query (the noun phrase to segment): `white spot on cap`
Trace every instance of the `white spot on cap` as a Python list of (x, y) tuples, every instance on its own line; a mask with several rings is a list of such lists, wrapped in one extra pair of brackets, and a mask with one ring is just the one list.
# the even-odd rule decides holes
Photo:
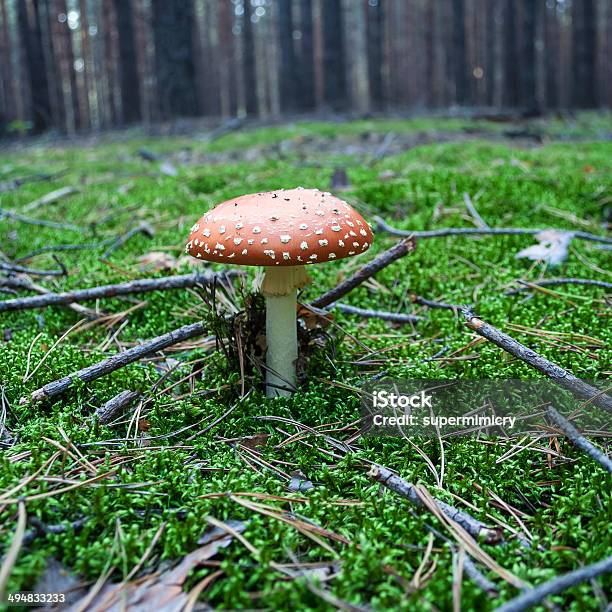
[(219, 232), (220, 234), (224, 234), (226, 230), (225, 226), (220, 226), (219, 228)]
[(344, 241), (339, 239), (338, 244), (340, 247), (344, 247), (345, 245)]
[(355, 251), (350, 251), (349, 250), (348, 255), (355, 255)]
[(300, 224), (299, 228), (302, 230), (304, 230), (308, 229), (308, 225), (305, 223), (301, 223), (303, 224)]
[(265, 245), (266, 244), (270, 241), (269, 240), (268, 238), (262, 238), (260, 242), (260, 243)]
[(274, 215), (270, 217), (270, 220), (272, 221), (276, 221), (280, 218), (278, 216)]
[(314, 211), (316, 212), (314, 213), (319, 216), (324, 216), (324, 211), (319, 209), (319, 210)]
[(338, 225), (333, 225), (335, 226), (331, 226), (331, 230), (335, 232), (337, 232), (341, 231), (341, 227)]
[(197, 247), (199, 244), (199, 240), (197, 238), (194, 241), (194, 243)]
[(332, 259), (336, 258), (336, 254), (334, 253), (329, 253), (328, 258), (330, 259)]
[(353, 247), (357, 247), (356, 248), (360, 246), (359, 242), (355, 241), (352, 243)]
[(190, 231), (193, 232), (197, 231), (199, 228), (200, 227), (198, 223), (197, 223), (193, 225)]
[(199, 258), (201, 258), (201, 254), (199, 251), (197, 254), (196, 252), (196, 257)]
[(233, 258), (235, 255), (235, 253), (230, 253), (232, 254), (228, 255), (228, 258)]
[(220, 251), (225, 250), (225, 246), (219, 243), (217, 243), (215, 247), (215, 249), (222, 250)]
[(353, 231), (351, 231), (349, 232), (350, 236), (351, 236), (355, 237), (356, 235), (357, 234)]
[(308, 248), (308, 243), (304, 241), (302, 243), (301, 241), (300, 248), (303, 250), (307, 250)]
[(247, 241), (249, 245), (255, 244), (254, 243), (254, 239), (248, 239)]
[(290, 256), (289, 252), (283, 252), (282, 255), (283, 255), (283, 259), (287, 260), (291, 259)]
[(361, 235), (363, 236), (367, 236), (367, 231), (365, 229), (361, 229), (360, 232)]
[(264, 254), (272, 258), (273, 259), (275, 259), (275, 254), (274, 250), (264, 250)]
[(318, 241), (320, 246), (324, 247), (328, 245), (328, 240), (326, 239), (321, 239)]
[(235, 229), (239, 230), (240, 229), (243, 227), (243, 224), (240, 222), (235, 225)]
[(323, 234), (323, 229), (319, 228), (320, 229), (316, 229), (314, 233), (317, 235), (319, 235)]
[(208, 244), (205, 244), (204, 246), (204, 250), (206, 253), (210, 253), (210, 248)]
[(362, 250), (363, 250), (367, 249), (369, 245), (368, 244), (366, 241), (362, 246)]
[(348, 220), (347, 219), (346, 224), (350, 227), (354, 227), (354, 223), (352, 221)]
[(361, 226), (362, 225), (363, 225), (362, 221), (360, 220), (356, 220), (357, 224)]
[(291, 240), (291, 237), (292, 236), (284, 234), (286, 235), (281, 235), (280, 238), (281, 243), (286, 244)]
[(313, 254), (308, 257), (312, 260), (316, 260), (318, 258), (317, 254)]
[(242, 241), (242, 238), (236, 237), (233, 241), (235, 245), (239, 245)]
[(246, 255), (248, 254), (248, 250), (247, 249), (243, 249), (241, 253), (242, 255)]
[(252, 232), (253, 230), (253, 233), (257, 234), (261, 233), (261, 228), (258, 226), (254, 226)]
[(205, 228), (202, 233), (204, 237), (210, 237), (211, 233), (209, 228)]

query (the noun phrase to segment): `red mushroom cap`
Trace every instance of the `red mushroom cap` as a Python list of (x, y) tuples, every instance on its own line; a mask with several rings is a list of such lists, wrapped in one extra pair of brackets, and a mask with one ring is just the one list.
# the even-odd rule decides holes
[(373, 239), (370, 225), (349, 204), (327, 192), (311, 189), (298, 188), (246, 195), (221, 203), (207, 213), (192, 227), (185, 252), (196, 258), (216, 262), (256, 266), (296, 266), (319, 263), (357, 255), (368, 249)]

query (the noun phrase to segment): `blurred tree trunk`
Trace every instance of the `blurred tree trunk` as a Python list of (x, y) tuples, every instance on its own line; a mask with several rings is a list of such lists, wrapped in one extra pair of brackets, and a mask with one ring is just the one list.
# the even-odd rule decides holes
[(538, 0), (523, 0), (522, 5), (522, 15), (521, 32), (522, 36), (520, 72), (521, 86), (521, 104), (525, 111), (529, 115), (539, 114), (538, 102), (536, 92), (536, 34), (537, 8)]
[(314, 109), (316, 105), (316, 100), (314, 64), (313, 14), (312, 0), (300, 0), (300, 29), (301, 33), (300, 46), (300, 57), (299, 61), (300, 71), (300, 88), (299, 105), (300, 109), (306, 111)]
[(468, 103), (467, 63), (466, 58), (465, 25), (465, 11), (464, 0), (453, 0), (453, 54), (455, 89), (455, 100), (457, 104), (464, 105)]
[(245, 94), (245, 109), (248, 116), (257, 116), (259, 111), (258, 106), (257, 78), (256, 71), (256, 56), (253, 33), (252, 10), (252, 6), (250, 0), (244, 0), (244, 7), (243, 34), (243, 63)]
[(141, 111), (140, 88), (134, 30), (133, 9), (131, 0), (114, 0), (114, 6), (118, 43), (119, 65), (119, 82), (120, 86), (122, 119), (125, 124), (134, 123), (141, 120)]
[[(220, 60), (219, 65), (221, 100), (221, 111), (224, 116), (236, 116), (238, 107), (234, 47), (234, 36), (233, 32), (234, 18), (234, 9), (231, 0), (219, 0), (217, 5), (218, 9), (218, 29), (219, 51)], [(155, 0), (159, 2), (162, 0)]]
[(324, 0), (321, 5), (322, 21), (323, 57), (323, 100), (324, 104), (337, 111), (346, 109), (348, 93), (345, 68), (342, 8), (341, 0)]
[(0, 56), (3, 60), (0, 66), (0, 73), (3, 109), (0, 113), (0, 133), (3, 122), (7, 124), (11, 121), (17, 119), (17, 103), (15, 95), (12, 59), (12, 48), (9, 31), (8, 13), (6, 5), (6, 0), (0, 0), (0, 18), (2, 21), (2, 28), (0, 31)]
[(80, 17), (81, 51), (83, 63), (83, 79), (84, 97), (83, 104), (88, 108), (88, 127), (91, 127), (92, 121), (90, 107), (90, 88), (91, 90), (90, 75), (91, 64), (90, 51), (89, 24), (87, 0), (79, 0)]
[(66, 0), (55, 0), (55, 9), (60, 25), (58, 32), (61, 36), (61, 52), (60, 65), (65, 78), (69, 85), (69, 91), (70, 107), (72, 115), (72, 124), (74, 129), (78, 131), (83, 128), (86, 121), (84, 115), (85, 109), (82, 109), (79, 100), (79, 95), (76, 76), (73, 47), (72, 34), (67, 18), (68, 12)]
[(595, 0), (573, 0), (572, 9), (572, 73), (573, 77), (572, 90), (572, 103), (579, 108), (592, 108), (597, 105), (596, 96), (596, 46), (597, 34), (595, 22)]
[(382, 110), (385, 105), (385, 101), (383, 79), (382, 73), (384, 61), (383, 47), (384, 31), (384, 4), (385, 0), (364, 0), (366, 7), (366, 38), (369, 93), (371, 106), (376, 110)]
[(194, 16), (192, 0), (152, 0), (152, 22), (155, 47), (155, 70), (157, 81), (157, 91), (161, 119), (168, 119), (178, 116), (196, 116), (199, 112), (198, 91), (195, 76), (195, 68), (192, 31)]
[(545, 93), (546, 91), (545, 104), (546, 108), (550, 109), (558, 108), (559, 104), (558, 91), (558, 67), (559, 45), (559, 29), (557, 7), (557, 1), (553, 0), (552, 5), (545, 10), (544, 38), (545, 58)]
[(30, 93), (32, 126), (34, 132), (39, 133), (50, 127), (52, 118), (50, 97), (42, 35), (41, 16), (39, 0), (19, 0), (17, 7), (18, 11), (18, 24), (22, 43), (25, 55)]
[(297, 80), (298, 72), (294, 49), (293, 34), (292, 0), (277, 0), (278, 22), (278, 34), (280, 59), (279, 64), (279, 82), (280, 108), (281, 112), (294, 112), (297, 108), (298, 89), (299, 85)]
[(495, 34), (496, 30), (495, 15), (495, 10), (494, 3), (485, 2), (486, 12), (485, 54), (485, 65), (484, 69), (486, 92), (486, 105), (493, 106), (494, 102), (496, 62), (495, 61), (496, 54), (495, 49)]
[(103, 0), (101, 16), (103, 20), (103, 33), (105, 89), (105, 98), (106, 114), (105, 121), (107, 128), (114, 125), (119, 121), (116, 97), (116, 72), (115, 37), (116, 27), (114, 10), (112, 4), (112, 0)]
[(518, 45), (516, 40), (517, 34), (515, 15), (515, 4), (513, 0), (506, 0), (503, 20), (504, 24), (504, 37), (503, 41), (504, 53), (504, 105), (511, 107), (517, 107), (519, 104), (520, 82)]

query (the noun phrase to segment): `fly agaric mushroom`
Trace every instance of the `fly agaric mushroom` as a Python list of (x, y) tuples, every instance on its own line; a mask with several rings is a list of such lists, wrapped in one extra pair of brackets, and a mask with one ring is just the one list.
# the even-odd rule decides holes
[(296, 360), (298, 356), (296, 310), (297, 306), (297, 291), (310, 281), (305, 266), (355, 256), (368, 249), (373, 239), (370, 225), (350, 205), (329, 193), (313, 189), (298, 188), (246, 195), (221, 203), (204, 215), (192, 228), (185, 251), (195, 258), (214, 262), (250, 266), (263, 266), (265, 270), (261, 291), (266, 301), (266, 331), (267, 353), (266, 393), (268, 397), (291, 395), (296, 383)]

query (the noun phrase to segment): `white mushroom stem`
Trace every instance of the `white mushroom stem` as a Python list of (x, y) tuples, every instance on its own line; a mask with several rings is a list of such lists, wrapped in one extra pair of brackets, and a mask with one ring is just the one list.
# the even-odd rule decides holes
[(297, 290), (308, 283), (308, 275), (304, 268), (300, 266), (290, 267), (279, 266), (266, 268), (261, 290), (266, 300), (266, 340), (267, 344), (266, 361), (266, 396), (271, 397), (285, 397), (291, 395), (296, 386), (296, 362), (298, 355), (297, 328)]

